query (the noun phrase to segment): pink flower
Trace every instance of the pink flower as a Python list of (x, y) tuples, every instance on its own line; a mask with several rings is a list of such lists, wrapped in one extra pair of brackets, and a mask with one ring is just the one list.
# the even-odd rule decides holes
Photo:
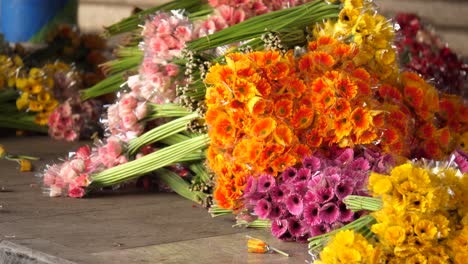
[(262, 174), (258, 179), (258, 183), (257, 188), (258, 192), (263, 193), (269, 192), (269, 190), (275, 186), (276, 186), (276, 182), (273, 176), (266, 174)]
[(249, 177), (248, 177), (246, 185), (245, 185), (243, 193), (243, 197), (248, 198), (252, 195), (257, 191), (257, 180), (255, 177), (251, 176)]
[(333, 188), (319, 188), (316, 192), (317, 197), (317, 201), (321, 204), (322, 204), (326, 203), (330, 201), (334, 198)]
[(353, 218), (354, 213), (352, 210), (348, 209), (345, 203), (341, 202), (339, 202), (338, 205), (339, 211), (339, 215), (338, 220), (342, 222), (348, 222), (352, 220)]
[(75, 179), (74, 183), (76, 186), (83, 187), (87, 187), (90, 183), (89, 175), (85, 173), (83, 173)]
[(89, 146), (88, 145), (84, 145), (86, 146), (79, 147), (76, 152), (76, 157), (79, 159), (84, 159), (82, 160), (88, 159), (91, 153), (91, 150)]
[(116, 159), (117, 157), (121, 155), (122, 151), (121, 141), (117, 138), (115, 137), (109, 137), (107, 141), (106, 149), (107, 151), (107, 155), (108, 155), (110, 159)]
[(138, 105), (135, 110), (135, 115), (139, 121), (140, 120), (141, 120), (146, 117), (146, 116), (148, 112), (148, 107), (146, 103), (147, 102), (139, 102)]
[(71, 188), (68, 192), (68, 196), (69, 196), (73, 198), (82, 198), (84, 196), (85, 192), (85, 190), (81, 187), (76, 186), (76, 187)]
[(274, 204), (274, 202), (271, 207), (270, 214), (269, 212), (268, 219), (270, 219), (275, 220), (280, 218), (281, 217), (286, 213), (284, 209), (278, 204)]
[(284, 182), (288, 182), (295, 179), (297, 172), (296, 168), (292, 167), (287, 167), (282, 173), (281, 175), (282, 179)]
[(295, 218), (289, 218), (288, 221), (288, 231), (289, 231), (291, 235), (295, 237), (300, 236), (304, 233), (305, 229), (303, 225), (299, 219)]
[(303, 162), (303, 167), (306, 168), (310, 169), (313, 173), (321, 168), (321, 163), (320, 159), (317, 158), (312, 156), (313, 157), (308, 157), (304, 158), (302, 164)]
[(271, 229), (272, 233), (274, 236), (279, 238), (280, 237), (286, 233), (288, 229), (288, 221), (285, 219), (281, 219), (283, 220), (276, 220), (272, 221)]
[(271, 203), (269, 202), (265, 199), (262, 199), (258, 201), (255, 207), (254, 211), (257, 216), (263, 219), (266, 219), (270, 213), (271, 209)]
[(168, 76), (173, 77), (177, 76), (177, 75), (179, 72), (179, 66), (178, 66), (174, 64), (170, 63), (166, 65), (166, 69), (165, 69), (167, 73)]
[(319, 211), (319, 216), (322, 221), (330, 224), (336, 221), (337, 221), (340, 212), (339, 209), (335, 203), (330, 202), (322, 206)]
[(304, 219), (309, 225), (313, 226), (317, 225), (322, 221), (319, 215), (320, 206), (316, 203), (308, 203), (304, 208)]
[(303, 201), (302, 197), (299, 194), (293, 193), (287, 197), (286, 203), (286, 207), (291, 214), (294, 215), (298, 216), (298, 215), (302, 214), (303, 210)]

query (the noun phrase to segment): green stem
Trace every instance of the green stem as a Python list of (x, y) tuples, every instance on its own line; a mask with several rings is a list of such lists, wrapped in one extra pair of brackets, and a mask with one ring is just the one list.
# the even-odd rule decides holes
[(84, 101), (85, 100), (97, 97), (102, 95), (107, 94), (118, 91), (119, 90), (121, 86), (125, 81), (124, 77), (122, 73), (118, 73), (110, 76), (98, 83), (92, 87), (81, 91), (81, 97)]
[(48, 133), (48, 127), (39, 125), (34, 122), (35, 118), (35, 116), (24, 114), (15, 114), (17, 115), (1, 116), (0, 117), (0, 127), (16, 129), (21, 130), (31, 131), (43, 133)]
[(190, 191), (190, 185), (177, 174), (169, 170), (162, 168), (155, 171), (155, 173), (162, 182), (166, 184), (179, 195), (194, 202), (199, 204), (206, 199), (208, 195), (202, 192), (194, 191)]
[(161, 149), (140, 158), (118, 166), (100, 172), (91, 176), (92, 180), (92, 187), (101, 187), (108, 186), (124, 182), (155, 170), (181, 161), (185, 157), (202, 149), (206, 148), (210, 140), (207, 135), (202, 135)]
[(213, 217), (217, 217), (225, 215), (231, 215), (233, 212), (233, 210), (229, 209), (220, 208), (220, 207), (213, 205), (215, 206), (211, 206), (208, 211), (211, 215)]
[(361, 230), (372, 223), (376, 221), (375, 220), (372, 216), (368, 215), (366, 215), (342, 227), (329, 232), (325, 234), (309, 238), (308, 240), (309, 242), (309, 251), (312, 251), (317, 249), (322, 246), (325, 241), (326, 241), (332, 236), (343, 230), (347, 230), (352, 229), (356, 231), (357, 232), (361, 232)]
[(130, 142), (129, 145), (128, 150), (131, 155), (135, 154), (142, 146), (148, 145), (158, 141), (169, 136), (173, 135), (186, 130), (187, 125), (189, 124), (191, 120), (198, 117), (198, 113), (193, 113), (186, 116), (173, 120), (155, 128), (154, 128), (135, 139)]
[(189, 12), (196, 11), (207, 7), (203, 4), (207, 1), (197, 0), (175, 0), (162, 5), (161, 5), (144, 10), (108, 27), (105, 28), (104, 36), (108, 37), (132, 31), (137, 29), (139, 24), (140, 24), (145, 20), (147, 16), (154, 13), (158, 11), (167, 11), (181, 9), (185, 10)]
[(354, 195), (350, 195), (346, 197), (345, 197), (343, 201), (347, 205), (348, 209), (350, 209), (353, 211), (358, 211), (362, 210), (375, 211), (382, 209), (383, 203), (381, 199), (372, 197), (360, 196)]

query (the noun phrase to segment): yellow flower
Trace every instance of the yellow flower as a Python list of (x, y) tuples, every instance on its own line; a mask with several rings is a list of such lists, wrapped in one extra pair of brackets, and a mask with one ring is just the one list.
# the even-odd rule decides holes
[(27, 172), (31, 171), (32, 167), (32, 165), (30, 161), (29, 160), (21, 159), (19, 161), (20, 167), (20, 171), (23, 172)]
[(33, 94), (37, 94), (41, 92), (43, 89), (42, 85), (40, 84), (36, 84), (32, 86), (31, 87), (30, 92)]
[(407, 264), (426, 264), (427, 262), (427, 258), (423, 255), (419, 253), (416, 254), (408, 258), (406, 261)]
[(416, 223), (415, 228), (414, 226), (414, 231), (419, 238), (426, 240), (430, 240), (434, 239), (438, 231), (433, 222), (431, 221), (426, 219), (422, 219)]
[(27, 93), (22, 93), (20, 97), (17, 99), (16, 104), (18, 110), (24, 110), (29, 104), (29, 94)]
[(49, 114), (45, 113), (38, 113), (35, 117), (34, 123), (35, 122), (36, 124), (43, 125), (47, 125), (48, 123)]
[(30, 100), (29, 103), (29, 107), (28, 107), (30, 111), (39, 112), (43, 110), (43, 105), (39, 102), (34, 100)]
[(28, 79), (26, 78), (17, 78), (16, 81), (16, 87), (21, 90), (24, 90), (28, 85)]
[(5, 147), (4, 149), (3, 145), (0, 145), (0, 159), (4, 157), (6, 154)]
[(373, 191), (376, 195), (381, 195), (383, 194), (391, 191), (393, 187), (392, 183), (389, 176), (376, 173), (371, 173), (370, 177), (369, 178), (369, 189)]
[(400, 226), (391, 226), (386, 229), (384, 234), (384, 238), (388, 241), (393, 245), (395, 246), (399, 246), (402, 245), (406, 238), (406, 230)]

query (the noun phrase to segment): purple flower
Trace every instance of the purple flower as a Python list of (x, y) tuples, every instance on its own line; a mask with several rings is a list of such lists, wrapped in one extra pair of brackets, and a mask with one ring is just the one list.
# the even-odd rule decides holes
[(319, 215), (320, 206), (318, 204), (314, 203), (310, 203), (305, 206), (303, 214), (304, 215), (304, 219), (306, 222), (307, 223), (312, 226), (317, 225), (321, 222)]
[(354, 213), (352, 210), (348, 209), (345, 203), (341, 202), (339, 202), (338, 205), (339, 211), (339, 215), (338, 220), (342, 222), (348, 222), (352, 220), (353, 218)]
[(271, 203), (269, 202), (265, 199), (262, 199), (258, 201), (254, 209), (255, 214), (261, 218), (263, 219), (267, 218), (271, 211)]
[(322, 221), (326, 223), (332, 223), (336, 221), (338, 219), (339, 215), (339, 210), (338, 206), (334, 203), (327, 203), (320, 208), (319, 212), (319, 216)]
[(323, 175), (327, 176), (335, 174), (341, 175), (342, 173), (342, 172), (341, 168), (335, 166), (331, 166), (326, 168), (323, 170)]
[(320, 188), (316, 190), (317, 199), (320, 204), (322, 204), (326, 203), (330, 201), (334, 198), (334, 195), (333, 188)]
[(256, 194), (257, 186), (257, 180), (255, 177), (251, 176), (249, 176), (245, 187), (244, 186), (243, 197), (248, 198), (254, 194), (255, 192)]
[(270, 213), (268, 216), (268, 219), (275, 220), (276, 220), (285, 214), (285, 210), (278, 204), (272, 204), (271, 208)]
[(296, 241), (300, 243), (304, 243), (308, 242), (308, 238), (312, 237), (311, 236), (309, 232), (306, 232), (301, 235), (296, 237)]
[(284, 200), (290, 192), (290, 190), (283, 185), (279, 185), (272, 188), (271, 187), (270, 193), (271, 197), (274, 202), (280, 202)]
[(321, 167), (321, 163), (320, 159), (313, 156), (309, 157), (304, 158), (302, 163), (304, 168), (307, 168), (311, 170), (312, 171), (316, 171), (320, 169)]
[(287, 210), (293, 215), (300, 215), (303, 211), (303, 202), (302, 197), (298, 194), (292, 193), (294, 194), (290, 194), (287, 198), (286, 203)]
[(315, 203), (317, 203), (317, 196), (315, 192), (316, 191), (309, 190), (305, 195), (303, 200), (304, 204)]
[(345, 164), (349, 163), (350, 162), (354, 159), (354, 153), (353, 149), (349, 148), (347, 148), (336, 158), (334, 162), (338, 165)]
[(330, 230), (331, 229), (329, 224), (321, 222), (323, 223), (318, 224), (320, 225), (313, 226), (310, 228), (310, 232), (312, 237), (315, 236), (321, 235), (329, 232)]
[(276, 186), (276, 182), (274, 177), (268, 174), (262, 174), (258, 179), (257, 191), (261, 193), (265, 193), (269, 191), (272, 188)]
[(310, 179), (311, 175), (311, 170), (307, 168), (302, 168), (298, 170), (296, 178), (297, 181), (306, 181)]
[(284, 234), (278, 237), (280, 240), (287, 241), (292, 241), (294, 240), (293, 237), (289, 231), (288, 229)]
[(340, 183), (341, 178), (340, 174), (329, 174), (331, 175), (327, 175), (326, 178), (325, 177), (328, 186), (335, 186), (339, 181)]
[(309, 187), (315, 187), (319, 185), (320, 184), (321, 184), (323, 176), (321, 175), (323, 174), (318, 174), (312, 177), (311, 178), (308, 182)]
[(299, 181), (294, 184), (294, 192), (302, 196), (309, 190), (308, 183), (309, 182), (303, 181)]
[(288, 221), (288, 229), (291, 235), (295, 237), (302, 235), (304, 232), (304, 227), (300, 220), (295, 218), (289, 218)]
[(353, 170), (359, 170), (366, 171), (370, 169), (370, 166), (369, 161), (362, 157), (360, 157), (356, 159), (350, 164), (350, 168)]
[(294, 180), (296, 178), (297, 172), (296, 168), (292, 167), (287, 167), (283, 172), (281, 176), (283, 181), (286, 182), (288, 182)]
[(281, 220), (276, 220), (272, 221), (271, 229), (272, 233), (275, 237), (279, 238), (285, 234), (287, 232), (288, 228), (288, 221), (285, 219)]
[(460, 150), (457, 150), (454, 154), (455, 158), (454, 160), (457, 165), (462, 173), (467, 173), (468, 171), (468, 154)]
[(257, 204), (258, 200), (265, 198), (266, 195), (264, 193), (260, 193), (256, 192), (252, 194), (248, 197), (249, 199), (249, 203), (253, 205)]
[(353, 193), (353, 183), (349, 180), (345, 180), (340, 182), (334, 187), (335, 195), (336, 195), (338, 199), (342, 200), (343, 199), (347, 196)]

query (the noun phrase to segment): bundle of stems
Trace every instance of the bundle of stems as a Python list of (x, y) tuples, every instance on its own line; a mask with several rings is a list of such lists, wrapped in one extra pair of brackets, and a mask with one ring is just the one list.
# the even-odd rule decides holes
[(377, 211), (381, 209), (382, 209), (383, 204), (382, 200), (378, 198), (362, 196), (354, 195), (349, 195), (343, 199), (344, 203), (346, 204), (347, 208), (353, 211), (367, 210), (368, 211)]
[(164, 4), (146, 9), (137, 13), (118, 22), (110, 26), (105, 27), (104, 36), (109, 37), (133, 31), (138, 29), (139, 25), (145, 20), (147, 16), (152, 14), (158, 11), (169, 11), (174, 10), (183, 9), (190, 13), (199, 11), (207, 8), (206, 1), (202, 0), (175, 0)]

